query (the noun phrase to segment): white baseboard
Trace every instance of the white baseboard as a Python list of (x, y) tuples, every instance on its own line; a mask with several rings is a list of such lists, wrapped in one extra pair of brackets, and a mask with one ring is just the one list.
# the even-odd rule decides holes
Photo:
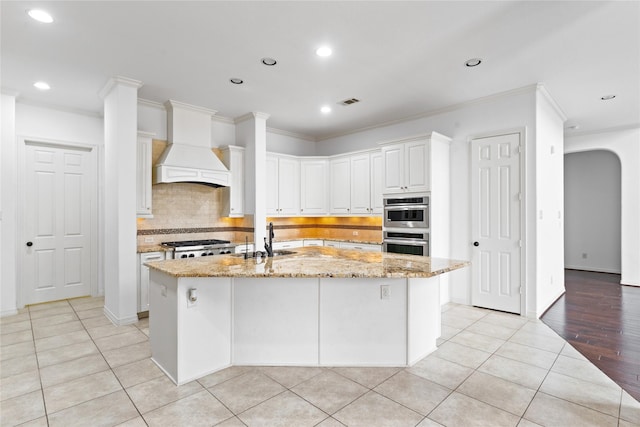
[(9, 310), (4, 310), (0, 312), (0, 317), (5, 317), (13, 315), (18, 314), (18, 310), (16, 309), (7, 309)]
[(115, 325), (118, 326), (122, 326), (134, 323), (136, 323), (138, 320), (137, 314), (131, 317), (123, 318), (121, 319), (116, 316), (105, 306), (103, 308), (103, 312), (108, 319)]
[(565, 265), (564, 269), (566, 269), (595, 272), (606, 273), (617, 274), (621, 274), (621, 271), (619, 270), (604, 268), (585, 266), (577, 266)]

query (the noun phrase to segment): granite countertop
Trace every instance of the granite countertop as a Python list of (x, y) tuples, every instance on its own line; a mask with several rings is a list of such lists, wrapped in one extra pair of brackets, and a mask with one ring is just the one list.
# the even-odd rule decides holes
[(422, 278), (434, 276), (465, 267), (471, 263), (465, 261), (387, 253), (367, 252), (326, 247), (305, 247), (295, 249), (291, 255), (282, 255), (271, 258), (250, 258), (245, 260), (243, 256), (223, 255), (204, 257), (192, 259), (179, 259), (149, 262), (145, 264), (151, 268), (175, 277), (252, 277), (319, 278), (333, 277), (350, 278)]
[(137, 248), (137, 253), (161, 252), (171, 251), (171, 248), (166, 247), (162, 246), (159, 244), (149, 244), (147, 245), (138, 245)]

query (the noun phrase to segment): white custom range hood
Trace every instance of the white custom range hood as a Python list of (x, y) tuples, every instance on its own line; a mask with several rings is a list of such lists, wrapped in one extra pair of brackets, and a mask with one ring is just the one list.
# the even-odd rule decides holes
[(183, 182), (203, 184), (216, 187), (228, 186), (230, 182), (230, 173), (221, 161), (211, 150), (211, 117), (216, 111), (206, 109), (170, 100), (165, 103), (167, 110), (168, 146), (161, 156), (154, 170), (153, 179), (153, 184)]

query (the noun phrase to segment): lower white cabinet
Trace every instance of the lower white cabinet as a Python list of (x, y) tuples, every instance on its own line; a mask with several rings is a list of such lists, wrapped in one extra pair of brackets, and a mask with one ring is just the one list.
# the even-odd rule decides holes
[(254, 245), (255, 244), (252, 243), (248, 244), (239, 244), (239, 245), (235, 247), (235, 252), (236, 254), (241, 253), (249, 253), (254, 252)]
[(149, 268), (143, 264), (153, 261), (160, 261), (165, 260), (165, 252), (150, 252), (146, 253), (138, 253), (138, 290), (137, 294), (138, 298), (137, 312), (144, 312), (149, 310)]
[(315, 239), (304, 239), (303, 241), (303, 245), (304, 247), (315, 246), (324, 246), (324, 244), (323, 240)]
[(297, 248), (303, 247), (303, 241), (301, 240), (296, 240), (292, 241), (277, 241), (273, 242), (273, 249), (276, 250), (288, 249)]
[(381, 245), (375, 244), (360, 243), (350, 242), (345, 242), (325, 240), (324, 242), (324, 246), (333, 247), (344, 249), (358, 250), (376, 252), (381, 252)]

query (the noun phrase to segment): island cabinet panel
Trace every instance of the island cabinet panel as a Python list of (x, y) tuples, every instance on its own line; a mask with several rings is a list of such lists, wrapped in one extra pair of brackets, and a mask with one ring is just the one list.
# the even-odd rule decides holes
[(274, 279), (234, 278), (233, 312), (234, 325), (233, 344), (233, 363), (239, 365), (318, 365), (318, 279)]
[[(162, 332), (150, 336), (152, 356), (152, 360), (161, 367), (176, 384), (183, 384), (231, 365), (231, 278), (177, 278), (162, 274), (152, 270), (150, 276), (151, 280), (150, 293), (150, 329)], [(196, 289), (196, 302), (190, 301), (189, 294), (191, 289)]]
[(408, 283), (407, 341), (408, 345), (407, 365), (411, 366), (429, 354), (437, 349), (436, 345), (436, 341), (441, 335), (440, 290), (440, 280), (441, 276), (437, 276), (430, 278), (413, 278), (407, 279)]
[[(376, 279), (334, 278), (321, 280), (320, 295), (320, 365), (329, 366), (407, 366), (407, 337), (406, 333), (407, 323), (407, 279)], [(381, 292), (383, 286), (387, 286), (389, 291), (385, 297)]]

